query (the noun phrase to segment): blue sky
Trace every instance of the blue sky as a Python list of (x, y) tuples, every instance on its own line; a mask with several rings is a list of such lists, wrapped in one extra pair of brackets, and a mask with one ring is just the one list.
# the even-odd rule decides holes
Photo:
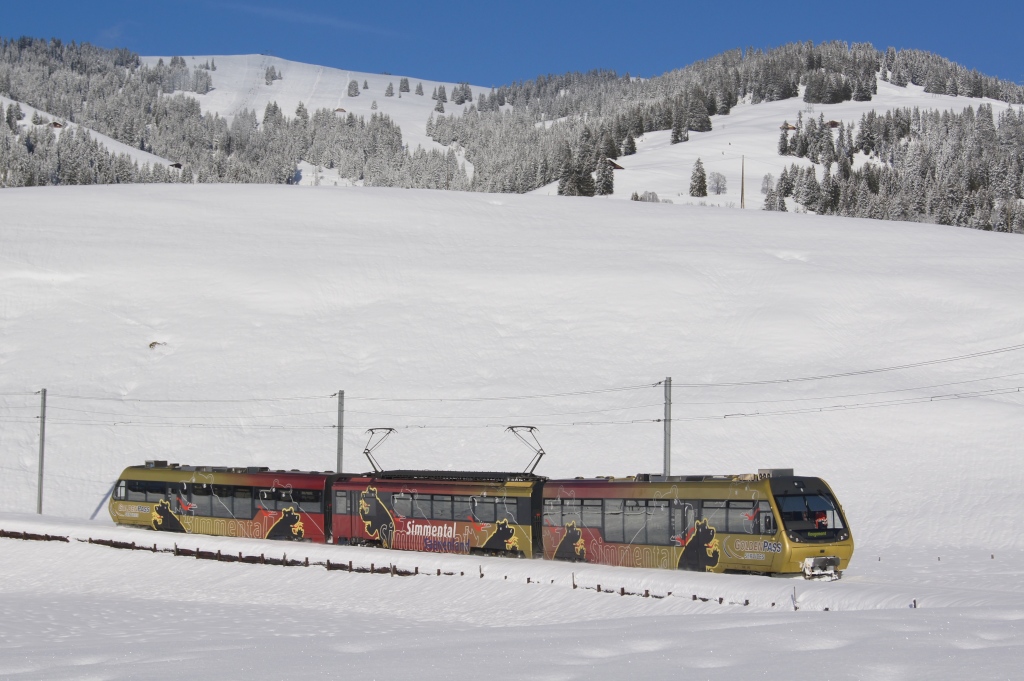
[(15, 37), (22, 35), (89, 42), (106, 47), (126, 47), (143, 55), (271, 53), (286, 59), (355, 70), (494, 85), (544, 74), (601, 68), (650, 77), (735, 47), (769, 47), (799, 40), (840, 40), (929, 50), (984, 73), (1024, 83), (1024, 51), (1021, 44), (1024, 10), (1019, 0), (949, 4), (940, 0), (825, 2), (745, 2), (593, 1), (443, 2), (392, 0), (359, 3), (319, 0), (291, 3), (262, 0), (175, 0), (156, 3), (119, 0), (52, 0), (42, 3), (10, 3), (0, 18), (0, 36)]

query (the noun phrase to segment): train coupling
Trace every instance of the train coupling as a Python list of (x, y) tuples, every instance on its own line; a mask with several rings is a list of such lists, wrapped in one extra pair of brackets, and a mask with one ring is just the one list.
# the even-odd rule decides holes
[(841, 573), (838, 569), (841, 560), (835, 556), (821, 556), (819, 557), (809, 557), (804, 559), (802, 566), (804, 577), (808, 579), (827, 581), (832, 581), (837, 580), (841, 577)]

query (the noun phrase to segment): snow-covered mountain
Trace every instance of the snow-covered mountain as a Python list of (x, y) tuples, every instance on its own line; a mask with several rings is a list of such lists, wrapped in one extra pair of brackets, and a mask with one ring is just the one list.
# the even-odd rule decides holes
[[(410, 152), (419, 147), (444, 151), (445, 147), (429, 137), (426, 132), (426, 124), (437, 103), (430, 95), (441, 85), (450, 93), (459, 83), (435, 81), (408, 76), (352, 71), (292, 61), (268, 55), (191, 55), (184, 58), (189, 67), (213, 62), (217, 69), (211, 72), (214, 88), (206, 94), (189, 93), (198, 100), (203, 112), (210, 112), (230, 121), (245, 108), (261, 117), (268, 103), (275, 102), (288, 117), (293, 117), (300, 103), (311, 113), (318, 109), (338, 110), (368, 119), (375, 113), (388, 115), (401, 129), (403, 141)], [(299, 184), (312, 185), (316, 181), (315, 166), (302, 162)], [(320, 168), (319, 173), (324, 184), (352, 184), (329, 169)], [(171, 60), (166, 56), (142, 57), (143, 64), (153, 65)], [(273, 66), (281, 79), (266, 83), (266, 71)], [(359, 96), (348, 96), (349, 83), (357, 81)], [(402, 78), (409, 78), (410, 92), (399, 92)], [(445, 105), (448, 112), (461, 112), (463, 107), (450, 102)], [(484, 86), (470, 85), (474, 92), (489, 91)], [(385, 94), (389, 85), (393, 86), (393, 97)], [(417, 86), (422, 88), (423, 95), (416, 95)], [(467, 163), (467, 171), (472, 173), (472, 165)]]

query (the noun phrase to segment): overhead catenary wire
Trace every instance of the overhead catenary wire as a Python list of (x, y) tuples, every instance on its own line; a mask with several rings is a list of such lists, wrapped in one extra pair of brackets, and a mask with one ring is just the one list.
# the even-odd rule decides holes
[(951, 357), (923, 361), (893, 366), (800, 377), (709, 383), (673, 383), (672, 389), (685, 388), (730, 387), (805, 382), (824, 380), (889, 372), (953, 362), (1016, 351), (1024, 349), (1024, 344), (1014, 345)]

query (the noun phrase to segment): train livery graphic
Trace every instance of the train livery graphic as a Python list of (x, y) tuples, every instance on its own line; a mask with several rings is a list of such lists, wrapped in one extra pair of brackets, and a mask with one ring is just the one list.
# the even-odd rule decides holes
[(681, 543), (682, 548), (677, 565), (679, 569), (695, 571), (713, 571), (720, 559), (720, 553), (715, 528), (711, 527), (706, 519), (696, 522), (693, 528), (688, 532), (688, 536)]
[(280, 517), (268, 531), (265, 537), (266, 539), (285, 540), (301, 540), (304, 536), (304, 526), (300, 516), (293, 507), (282, 509)]
[(171, 509), (170, 503), (165, 499), (161, 499), (157, 503), (152, 512), (152, 526), (155, 530), (168, 532), (185, 533), (186, 531), (178, 518)]
[(114, 523), (147, 527), (158, 531), (375, 546), (390, 549), (532, 558), (635, 567), (764, 574), (801, 574), (810, 578), (835, 579), (848, 567), (855, 545), (845, 516), (829, 485), (819, 478), (794, 475), (792, 469), (764, 469), (755, 474), (686, 476), (639, 475), (623, 478), (550, 479), (529, 473), (392, 470), (359, 474), (177, 465), (156, 461), (124, 470), (108, 506)]
[(360, 520), (364, 525), (366, 534), (370, 539), (378, 541), (383, 548), (392, 548), (392, 542), (395, 532), (395, 520), (393, 514), (379, 497), (376, 487), (368, 487), (360, 493), (358, 504), (358, 512)]
[(494, 526), (494, 531), (486, 540), (481, 548), (486, 551), (500, 552), (505, 551), (513, 551), (518, 550), (518, 540), (515, 527), (510, 525), (507, 519), (503, 519), (496, 522)]
[(582, 532), (576, 525), (576, 521), (574, 520), (566, 524), (564, 528), (565, 532), (559, 541), (554, 553), (554, 558), (559, 560), (576, 561), (586, 561), (586, 555), (585, 541), (582, 537)]

